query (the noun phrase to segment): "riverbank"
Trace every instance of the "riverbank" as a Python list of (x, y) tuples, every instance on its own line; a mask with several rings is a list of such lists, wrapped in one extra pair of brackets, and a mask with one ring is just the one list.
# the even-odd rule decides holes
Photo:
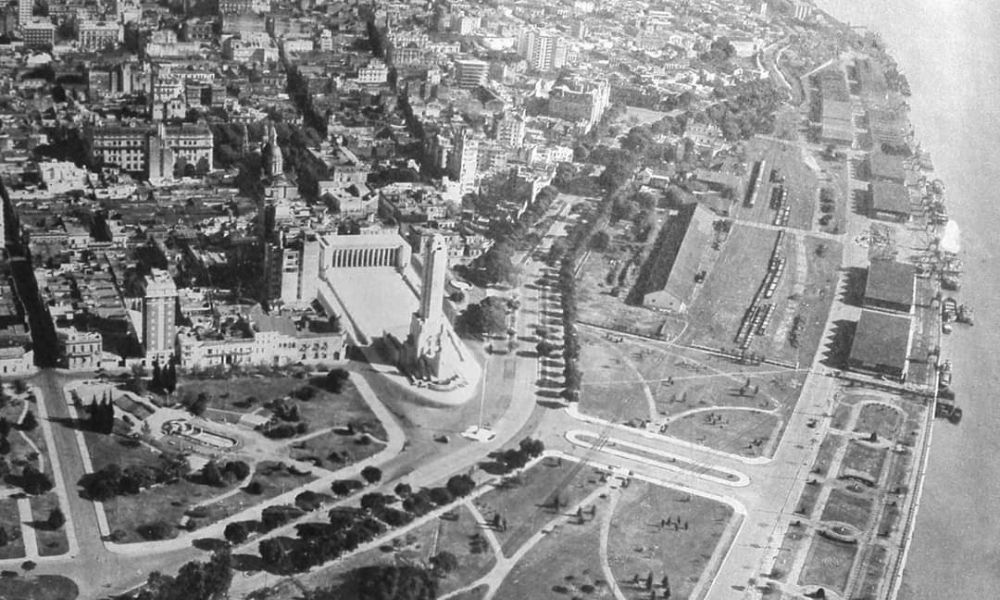
[(1000, 280), (994, 276), (997, 249), (995, 225), (1000, 223), (1000, 206), (993, 200), (1000, 171), (1000, 119), (996, 118), (1000, 87), (1000, 53), (994, 45), (1000, 30), (1000, 7), (972, 0), (955, 0), (945, 3), (922, 0), (885, 0), (875, 3), (858, 0), (817, 0), (818, 6), (840, 20), (878, 31), (908, 79), (912, 90), (910, 118), (923, 148), (931, 153), (938, 176), (947, 183), (949, 212), (962, 226), (963, 259), (967, 268), (959, 298), (977, 307), (977, 325), (971, 329), (959, 329), (944, 342), (943, 357), (954, 361), (955, 389), (966, 416), (959, 427), (937, 422), (920, 509), (899, 597), (904, 600), (994, 597), (1000, 585), (996, 540), (1000, 535), (1000, 522), (995, 517), (992, 503), (1000, 490), (1000, 464), (993, 458), (1000, 450), (1000, 404), (993, 401), (992, 392), (1000, 381), (1000, 359), (995, 350), (1000, 340)]

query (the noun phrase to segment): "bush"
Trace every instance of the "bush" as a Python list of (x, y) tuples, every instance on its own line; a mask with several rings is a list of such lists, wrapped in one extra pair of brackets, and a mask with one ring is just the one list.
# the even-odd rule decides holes
[(32, 411), (28, 410), (24, 416), (20, 424), (20, 429), (23, 431), (32, 431), (37, 428), (38, 424), (37, 419)]
[(337, 480), (331, 483), (331, 491), (338, 496), (345, 496), (364, 487), (363, 483), (357, 480), (350, 479), (348, 480)]
[(233, 544), (240, 544), (246, 541), (253, 529), (249, 527), (247, 521), (239, 521), (237, 522), (233, 522), (227, 525), (224, 531), (224, 536), (226, 540)]
[(342, 393), (344, 386), (349, 379), (349, 372), (343, 368), (334, 368), (324, 377), (324, 383), (326, 388), (333, 393)]
[(250, 482), (245, 489), (246, 493), (253, 495), (260, 495), (263, 491), (263, 487), (261, 482), (255, 480)]
[(138, 528), (138, 533), (145, 539), (151, 541), (163, 540), (171, 538), (174, 532), (174, 527), (170, 524), (162, 520), (158, 520), (151, 523), (144, 524)]
[(469, 475), (455, 475), (449, 479), (446, 485), (446, 488), (451, 495), (455, 497), (465, 497), (475, 489), (475, 483)]
[(251, 472), (250, 466), (245, 461), (228, 461), (224, 468), (224, 473), (229, 476), (238, 481), (242, 480), (249, 476)]
[(444, 487), (438, 487), (430, 489), (429, 493), (429, 497), (432, 502), (437, 505), (440, 506), (446, 505), (454, 500), (453, 495)]
[(309, 489), (297, 495), (295, 499), (295, 505), (303, 511), (310, 512), (319, 508), (322, 503), (323, 497)]
[(376, 467), (372, 466), (367, 466), (361, 471), (361, 475), (367, 483), (372, 484), (376, 483), (381, 480), (382, 474), (381, 470)]

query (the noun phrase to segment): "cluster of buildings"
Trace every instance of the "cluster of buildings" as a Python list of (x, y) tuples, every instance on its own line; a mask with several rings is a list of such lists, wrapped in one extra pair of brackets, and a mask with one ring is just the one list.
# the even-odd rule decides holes
[[(12, 254), (30, 256), (39, 292), (59, 341), (61, 365), (73, 369), (171, 361), (190, 369), (246, 364), (327, 363), (342, 360), (351, 334), (330, 269), (395, 269), (410, 281), (442, 278), (447, 266), (471, 261), (487, 251), (496, 220), (517, 220), (552, 181), (559, 164), (575, 161), (581, 136), (593, 134), (615, 104), (668, 110), (677, 126), (662, 134), (672, 143), (713, 151), (725, 142), (717, 127), (685, 118), (713, 104), (715, 87), (768, 76), (755, 59), (761, 48), (786, 34), (770, 17), (766, 0), (698, 3), (593, 2), (476, 4), (460, 2), (282, 3), (271, 0), (141, 3), (131, 0), (51, 0), (43, 6), (20, 0), (0, 10), (0, 88), (0, 175), (10, 222), (6, 244)], [(419, 372), (436, 371), (434, 353), (449, 335), (423, 301), (412, 330), (400, 338), (400, 360)], [(722, 36), (730, 42), (737, 59), (724, 70), (705, 65), (702, 56)], [(493, 207), (469, 201), (485, 190), (501, 190)], [(29, 364), (31, 344), (12, 336)]]

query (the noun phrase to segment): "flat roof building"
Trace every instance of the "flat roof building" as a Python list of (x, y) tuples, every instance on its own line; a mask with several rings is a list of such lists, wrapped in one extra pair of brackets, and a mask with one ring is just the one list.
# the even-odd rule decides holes
[(916, 269), (913, 265), (887, 260), (875, 260), (869, 266), (865, 292), (864, 303), (866, 308), (870, 308), (902, 313), (911, 314), (915, 306)]
[(906, 379), (909, 363), (909, 354), (912, 342), (911, 316), (907, 315), (890, 314), (885, 312), (863, 309), (855, 333), (848, 361), (849, 368), (855, 371), (880, 376), (888, 376), (901, 381)]
[(870, 217), (885, 220), (905, 222), (910, 219), (910, 198), (906, 187), (900, 184), (886, 181), (876, 181), (870, 185), (871, 195)]

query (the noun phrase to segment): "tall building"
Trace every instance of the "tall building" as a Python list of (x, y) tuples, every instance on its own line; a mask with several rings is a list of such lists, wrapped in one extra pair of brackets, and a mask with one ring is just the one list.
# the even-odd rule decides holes
[(18, 5), (18, 22), (19, 26), (23, 27), (31, 20), (34, 1), (32, 0), (18, 0), (17, 7)]
[(455, 61), (457, 86), (461, 88), (475, 88), (485, 83), (489, 69), (489, 64), (483, 61), (474, 59), (459, 59)]
[(268, 161), (266, 168), (266, 175), (272, 180), (282, 176), (284, 172), (283, 161), (283, 155), (278, 140), (276, 130), (273, 124), (269, 123), (267, 131), (266, 154)]
[(448, 157), (448, 169), (451, 175), (460, 185), (463, 194), (474, 190), (478, 168), (479, 142), (467, 129), (456, 134), (453, 143), (453, 148)]
[(524, 110), (517, 112), (505, 111), (503, 116), (497, 125), (497, 129), (496, 138), (499, 143), (507, 147), (519, 147), (524, 141), (526, 130), (526, 126), (524, 118)]
[(143, 338), (147, 361), (167, 362), (174, 354), (176, 335), (175, 308), (178, 295), (174, 281), (166, 270), (154, 269), (144, 280), (144, 295), (142, 308)]
[(538, 71), (558, 70), (566, 64), (567, 44), (565, 40), (555, 32), (545, 32), (532, 28), (522, 33), (519, 43), (519, 53), (524, 57), (531, 68)]

